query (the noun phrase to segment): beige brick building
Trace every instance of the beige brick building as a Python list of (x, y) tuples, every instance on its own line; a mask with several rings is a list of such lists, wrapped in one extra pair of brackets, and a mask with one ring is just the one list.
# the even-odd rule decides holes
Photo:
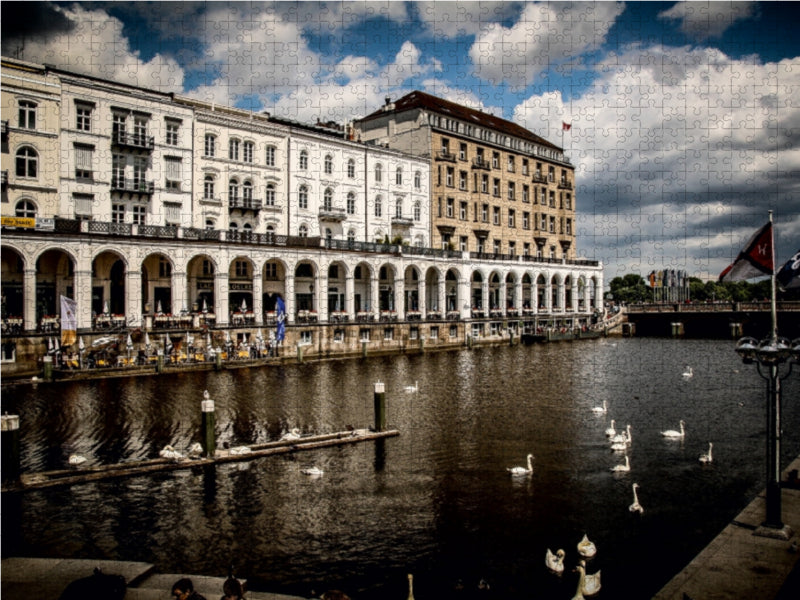
[(433, 247), (445, 247), (475, 253), (477, 258), (492, 256), (528, 256), (544, 259), (573, 259), (575, 255), (575, 169), (559, 147), (510, 121), (420, 92), (416, 90), (393, 103), (388, 99), (384, 107), (353, 124), (363, 142), (385, 145), (431, 160), (431, 239)]

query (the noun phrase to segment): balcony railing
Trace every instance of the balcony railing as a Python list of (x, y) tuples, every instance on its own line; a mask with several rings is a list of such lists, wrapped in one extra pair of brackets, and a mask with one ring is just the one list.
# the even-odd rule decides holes
[(572, 190), (574, 187), (572, 182), (565, 180), (561, 180), (558, 185), (558, 189), (563, 189)]
[(436, 156), (437, 160), (441, 160), (451, 162), (456, 162), (456, 155), (447, 151), (443, 150), (438, 152), (437, 152)]
[(532, 181), (535, 183), (540, 183), (544, 184), (547, 183), (547, 176), (543, 175), (540, 173), (535, 173), (532, 177)]
[(475, 168), (483, 169), (487, 170), (491, 170), (491, 166), (488, 161), (479, 157), (473, 158), (472, 166)]
[(229, 199), (228, 204), (229, 209), (249, 210), (257, 212), (262, 209), (262, 204), (261, 200), (237, 198)]
[(334, 207), (322, 207), (319, 211), (319, 219), (325, 221), (341, 222), (347, 219), (346, 212), (344, 208)]
[(154, 137), (141, 134), (129, 134), (117, 132), (112, 135), (112, 145), (121, 146), (150, 151), (154, 150)]
[(154, 183), (151, 181), (138, 180), (116, 177), (112, 177), (111, 186), (111, 190), (114, 191), (134, 193), (150, 195), (154, 194)]
[(406, 217), (399, 216), (395, 216), (391, 218), (391, 223), (393, 226), (406, 227), (411, 227), (414, 223), (413, 219)]

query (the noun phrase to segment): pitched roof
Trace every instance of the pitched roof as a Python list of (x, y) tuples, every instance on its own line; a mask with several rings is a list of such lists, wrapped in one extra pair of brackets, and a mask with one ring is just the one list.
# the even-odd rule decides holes
[(389, 113), (398, 113), (413, 109), (424, 109), (441, 115), (445, 115), (469, 123), (497, 131), (544, 146), (555, 149), (563, 150), (557, 146), (524, 128), (508, 120), (437, 97), (418, 90), (415, 90), (394, 102), (394, 109), (387, 111), (381, 108), (360, 120), (368, 121)]

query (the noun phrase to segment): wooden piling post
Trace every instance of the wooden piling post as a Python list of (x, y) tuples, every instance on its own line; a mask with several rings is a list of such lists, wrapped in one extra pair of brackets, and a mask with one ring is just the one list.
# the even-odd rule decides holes
[(46, 355), (43, 358), (43, 378), (48, 381), (51, 381), (53, 378), (53, 360), (52, 356)]
[(204, 393), (204, 397), (201, 403), (202, 419), (202, 429), (201, 436), (204, 456), (212, 459), (215, 455), (215, 407), (213, 399), (211, 399), (207, 389)]
[(303, 362), (304, 349), (302, 345), (298, 343), (297, 346), (297, 359), (299, 363)]
[(18, 481), (20, 474), (20, 454), (19, 431), (19, 416), (6, 414), (1, 417), (2, 422), (1, 427), (2, 442), (0, 450), (2, 453), (2, 479), (5, 481)]
[(735, 322), (731, 323), (730, 322), (731, 338), (736, 339), (743, 337), (743, 328), (742, 323)]
[(366, 341), (362, 341), (362, 358), (366, 358), (368, 353), (367, 350), (367, 343)]
[(383, 382), (376, 382), (374, 385), (374, 407), (375, 427), (375, 431), (380, 432), (384, 431), (386, 427), (386, 410), (385, 387)]
[(217, 371), (221, 371), (222, 369), (222, 355), (221, 351), (217, 351), (214, 356), (215, 356), (215, 370)]
[(164, 369), (164, 354), (160, 351), (158, 352), (156, 363), (156, 372), (158, 373), (162, 373)]

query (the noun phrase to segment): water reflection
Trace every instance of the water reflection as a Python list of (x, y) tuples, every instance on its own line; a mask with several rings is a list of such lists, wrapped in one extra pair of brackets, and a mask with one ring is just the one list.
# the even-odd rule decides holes
[[(401, 431), (399, 438), (204, 468), (34, 492), (11, 497), (3, 524), (3, 554), (113, 558), (153, 562), (160, 571), (224, 575), (231, 562), (256, 585), (301, 595), (338, 586), (358, 599), (403, 598), (407, 591), (406, 573), (414, 572), (417, 595), (453, 597), (458, 580), (470, 591), (484, 577), (503, 598), (571, 598), (575, 589), (576, 544), (586, 532), (599, 548), (587, 571), (603, 570), (603, 597), (636, 599), (652, 595), (705, 544), (763, 487), (765, 427), (763, 380), (740, 364), (731, 342), (633, 339), (469, 351), (98, 382), (91, 385), (66, 384), (3, 388), (2, 408), (21, 416), (23, 470), (62, 469), (70, 452), (86, 454), (93, 464), (152, 458), (168, 443), (183, 451), (199, 438), (202, 392), (207, 388), (216, 402), (217, 443), (248, 444), (272, 440), (292, 428), (319, 433), (368, 426), (373, 422), (373, 383), (386, 382), (388, 425)], [(796, 376), (784, 383), (784, 456), (787, 461), (799, 453)], [(613, 417), (619, 430), (632, 424), (631, 474), (609, 472), (625, 455), (611, 452), (604, 432)], [(547, 547), (565, 549), (567, 573), (560, 580), (545, 570), (544, 555)], [(523, 463), (528, 452), (535, 455), (532, 477), (510, 478), (506, 467)], [(679, 442), (664, 440), (659, 433), (682, 420), (686, 421), (686, 438)], [(631, 515), (632, 483), (637, 481), (644, 515)], [(696, 459), (714, 441), (715, 463), (703, 466)], [(325, 470), (323, 477), (308, 478), (299, 471), (314, 464)], [(680, 376), (685, 364), (692, 364), (696, 376), (687, 381)], [(590, 409), (606, 400), (609, 414), (596, 416)], [(404, 391), (417, 380), (418, 392)]]

